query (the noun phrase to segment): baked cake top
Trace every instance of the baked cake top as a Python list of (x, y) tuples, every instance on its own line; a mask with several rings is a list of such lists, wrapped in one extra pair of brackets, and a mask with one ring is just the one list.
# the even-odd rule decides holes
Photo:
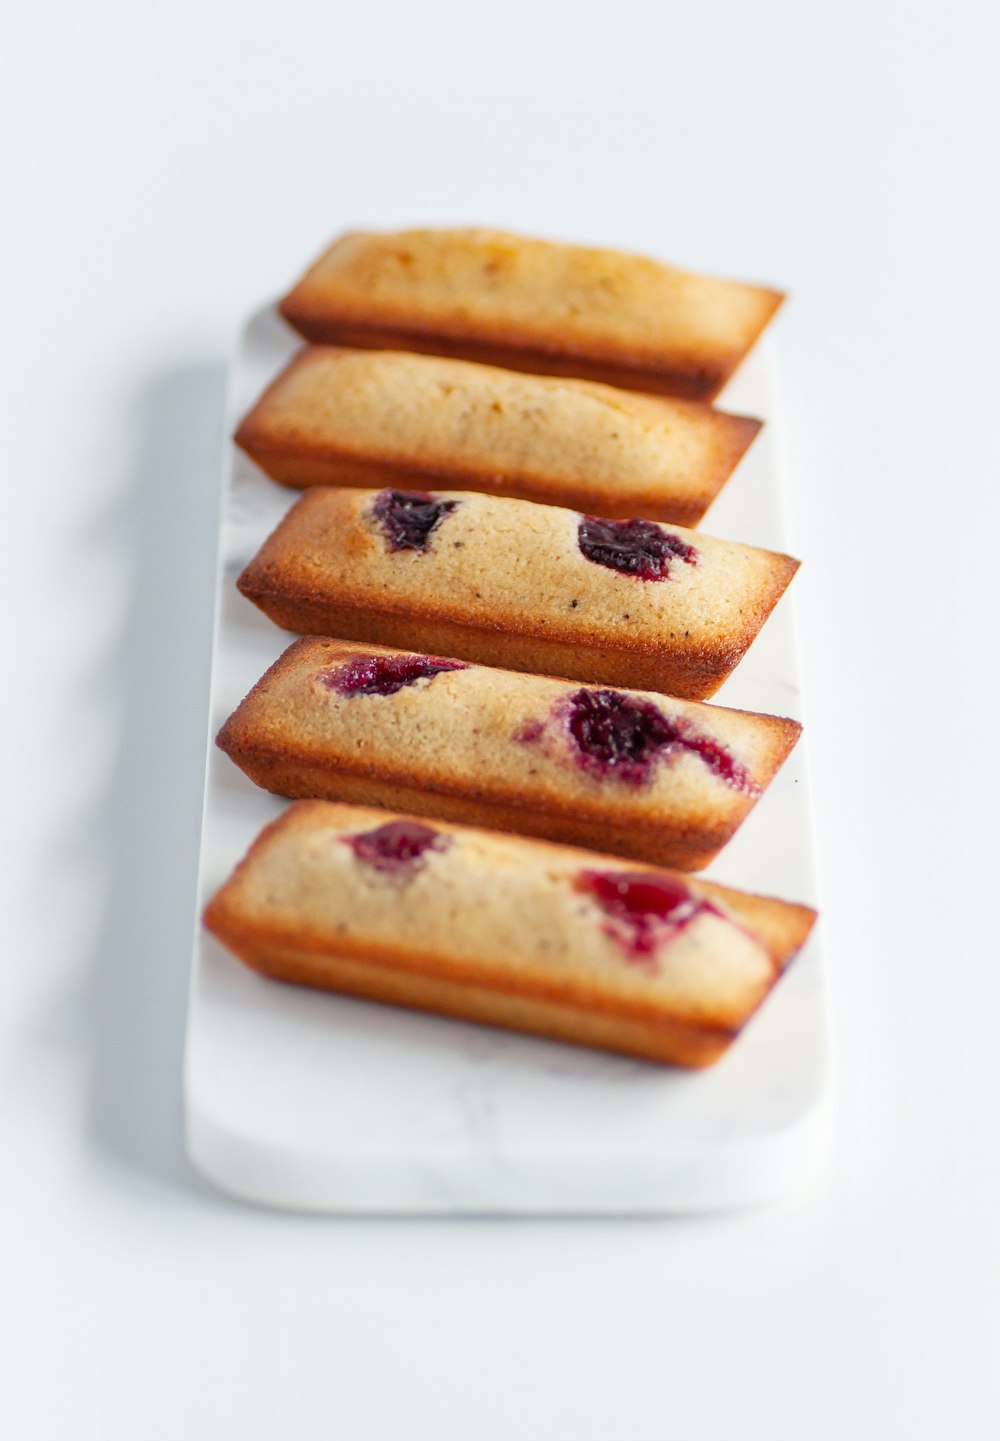
[(329, 457), (400, 467), (442, 483), (516, 494), (518, 483), (531, 485), (541, 499), (583, 505), (603, 513), (673, 515), (679, 520), (698, 520), (761, 427), (759, 421), (722, 412), (700, 403), (641, 394), (590, 381), (536, 376), (466, 361), (394, 351), (366, 351), (327, 346), (304, 347), (274, 381), (239, 426), (236, 441), (265, 464), (269, 452)]
[(632, 650), (741, 655), (794, 575), (799, 563), (788, 556), (642, 520), (606, 521), (560, 508), (474, 493), (375, 491), (317, 487), (303, 494), (239, 579), (240, 588), (253, 598), (275, 591), (287, 596), (336, 597), (338, 602), (453, 621), (490, 630), (506, 629), (569, 643)]
[(486, 342), (570, 357), (577, 355), (636, 370), (661, 368), (696, 373), (713, 392), (744, 356), (782, 301), (781, 294), (768, 288), (694, 274), (641, 255), (524, 237), (488, 228), (418, 229), (394, 233), (354, 232), (335, 241), (282, 301), (282, 313), (295, 325), (323, 319), (345, 326)]
[(760, 1001), (807, 935), (815, 915), (806, 907), (744, 894), (685, 876), (570, 848), (439, 822), (429, 823), (372, 809), (321, 802), (295, 802), (264, 832), (206, 910), (207, 926), (227, 940), (331, 953), (526, 992), (600, 1009), (603, 997), (628, 1005), (668, 1010), (706, 1024), (737, 1029)]
[(602, 816), (612, 804), (616, 817), (654, 824), (667, 813), (676, 824), (696, 827), (728, 820), (738, 823), (787, 755), (802, 728), (793, 720), (670, 698), (658, 694), (592, 686), (336, 639), (305, 637), (293, 643), (250, 692), (220, 732), (219, 745), (237, 758), (243, 751), (337, 764), (349, 771), (389, 773), (446, 793), (461, 785), (483, 796), (517, 791), (533, 806)]

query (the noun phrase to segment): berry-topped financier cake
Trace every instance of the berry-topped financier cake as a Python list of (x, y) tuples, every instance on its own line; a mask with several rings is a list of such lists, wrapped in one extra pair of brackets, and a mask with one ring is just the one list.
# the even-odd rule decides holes
[(738, 892), (667, 871), (639, 869), (606, 856), (444, 823), (433, 824), (358, 807), (299, 801), (267, 828), (207, 907), (205, 923), (243, 961), (266, 976), (690, 1066), (701, 1066), (718, 1059), (767, 995), (808, 934), (816, 915), (807, 907)]
[(462, 492), (365, 491), (316, 487), (304, 493), (239, 577), (238, 587), (278, 624), (293, 631), (368, 641), (520, 670), (658, 691), (696, 700), (712, 694), (740, 660), (796, 571), (798, 561), (783, 555), (640, 519), (612, 520), (522, 501)]
[(629, 388), (703, 400), (714, 398), (782, 303), (782, 294), (768, 288), (692, 274), (646, 257), (611, 250), (549, 242), (485, 228), (412, 230), (393, 234), (360, 232), (343, 235), (321, 256), (280, 303), (281, 315), (311, 342), (437, 353), (533, 372), (575, 376)]
[(256, 783), (280, 795), (375, 804), (587, 846), (682, 869), (706, 866), (740, 825), (796, 741), (801, 728), (796, 721), (641, 693), (607, 689), (339, 640), (307, 637), (294, 642), (247, 696), (219, 733), (218, 744)]
[(320, 346), (304, 348), (279, 375), (240, 424), (234, 439), (272, 479), (298, 488), (316, 484), (418, 487), (441, 485), (569, 506), (613, 517), (634, 516), (696, 525), (757, 433), (761, 422), (693, 402), (639, 394), (581, 380), (540, 377), (447, 358), (389, 351), (362, 351)]

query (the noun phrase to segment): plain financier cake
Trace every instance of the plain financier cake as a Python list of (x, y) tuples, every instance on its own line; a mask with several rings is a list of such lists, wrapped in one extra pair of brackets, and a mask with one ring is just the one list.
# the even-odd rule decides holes
[(638, 394), (582, 380), (541, 377), (452, 359), (408, 353), (315, 346), (303, 348), (273, 382), (238, 427), (235, 441), (273, 479), (288, 486), (335, 485), (423, 487), (441, 485), (563, 505), (612, 517), (635, 515), (693, 526), (699, 521), (760, 429), (760, 422), (695, 402)]
[(556, 243), (484, 228), (420, 229), (394, 233), (354, 232), (338, 238), (279, 303), (280, 313), (310, 342), (435, 353), (539, 373), (577, 376), (623, 387), (703, 400), (713, 399), (762, 332), (784, 298), (779, 292), (758, 286), (692, 274), (646, 257), (611, 250)]
[(655, 694), (613, 690), (334, 639), (305, 637), (293, 643), (250, 692), (219, 733), (218, 744), (257, 784), (280, 795), (373, 804), (585, 846), (687, 870), (706, 866), (741, 824), (798, 738), (800, 726), (793, 720), (666, 698)]
[(610, 857), (494, 833), (317, 801), (299, 801), (266, 829), (206, 909), (205, 925), (244, 962), (270, 978), (356, 995), (688, 1066), (706, 1066), (722, 1054), (767, 995), (808, 934), (816, 914), (806, 907), (739, 892), (663, 870), (637, 869)]
[(796, 571), (798, 562), (787, 556), (640, 519), (613, 520), (529, 502), (461, 492), (370, 491), (315, 487), (304, 493), (239, 577), (238, 587), (280, 626), (302, 633), (336, 636), (522, 670), (701, 699), (712, 694), (739, 662)]

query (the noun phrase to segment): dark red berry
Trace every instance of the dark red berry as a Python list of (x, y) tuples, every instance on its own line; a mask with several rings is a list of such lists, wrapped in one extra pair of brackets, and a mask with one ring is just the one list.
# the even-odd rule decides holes
[(360, 860), (383, 872), (398, 873), (418, 868), (427, 850), (445, 851), (451, 843), (450, 838), (417, 821), (401, 820), (388, 823), (374, 830), (342, 838)]
[(466, 669), (467, 665), (460, 661), (412, 655), (382, 656), (356, 656), (340, 665), (323, 672), (320, 677), (326, 686), (341, 696), (368, 695), (390, 696), (421, 679), (432, 677), (440, 673)]
[(699, 734), (694, 726), (685, 717), (669, 718), (653, 703), (617, 691), (582, 688), (569, 697), (566, 709), (567, 724), (582, 767), (599, 774), (614, 774), (623, 780), (638, 784), (646, 782), (658, 757), (674, 748), (691, 751), (730, 785), (740, 789), (751, 789), (750, 777), (722, 744), (710, 737)]
[(372, 515), (379, 524), (390, 550), (395, 551), (410, 549), (424, 552), (428, 550), (431, 534), (445, 516), (455, 511), (457, 501), (438, 501), (426, 492), (407, 492), (388, 489), (380, 492), (373, 505)]
[(579, 759), (587, 768), (603, 772), (614, 770), (624, 779), (645, 780), (658, 754), (677, 739), (676, 729), (654, 704), (611, 690), (580, 689), (568, 701), (568, 727), (579, 753)]
[(674, 939), (697, 915), (706, 911), (719, 914), (711, 903), (697, 899), (679, 878), (664, 873), (615, 871), (581, 871), (576, 878), (577, 889), (591, 896), (608, 916), (608, 932), (632, 958), (643, 959), (653, 956), (659, 947)]
[(578, 524), (578, 547), (588, 560), (642, 580), (655, 581), (666, 579), (672, 562), (679, 559), (691, 565), (698, 559), (695, 548), (675, 534), (649, 521), (641, 519), (612, 520), (584, 515)]

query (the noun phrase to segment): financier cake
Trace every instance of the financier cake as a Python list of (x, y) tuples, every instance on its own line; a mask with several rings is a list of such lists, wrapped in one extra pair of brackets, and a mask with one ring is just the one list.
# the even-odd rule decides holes
[(295, 803), (263, 833), (206, 909), (206, 926), (246, 964), (270, 977), (688, 1066), (703, 1066), (719, 1058), (765, 998), (808, 934), (816, 916), (806, 907), (742, 893), (663, 870), (639, 869), (606, 856), (444, 823), (433, 824), (365, 808), (309, 801)]
[(612, 690), (344, 641), (309, 637), (296, 641), (260, 680), (219, 733), (218, 744), (257, 784), (280, 795), (374, 804), (586, 846), (685, 870), (706, 866), (740, 825), (796, 741), (801, 727), (792, 720), (671, 699), (650, 693)]
[(659, 691), (694, 700), (711, 695), (741, 659), (794, 574), (799, 562), (783, 555), (640, 519), (613, 520), (523, 501), (463, 492), (370, 491), (317, 487), (305, 492), (239, 577), (238, 587), (280, 626), (302, 633), (330, 635), (595, 683)]
[(703, 400), (714, 398), (782, 303), (782, 294), (768, 288), (696, 275), (639, 255), (539, 240), (490, 229), (419, 229), (396, 233), (350, 232), (333, 243), (279, 304), (283, 317), (309, 341), (441, 354), (533, 372), (577, 376), (623, 387)]
[(693, 526), (700, 519), (761, 427), (760, 422), (694, 402), (642, 395), (587, 381), (536, 376), (452, 359), (392, 351), (369, 351), (317, 346), (302, 349), (241, 422), (234, 439), (271, 478), (286, 485), (447, 486), (568, 506), (615, 518), (635, 515)]

